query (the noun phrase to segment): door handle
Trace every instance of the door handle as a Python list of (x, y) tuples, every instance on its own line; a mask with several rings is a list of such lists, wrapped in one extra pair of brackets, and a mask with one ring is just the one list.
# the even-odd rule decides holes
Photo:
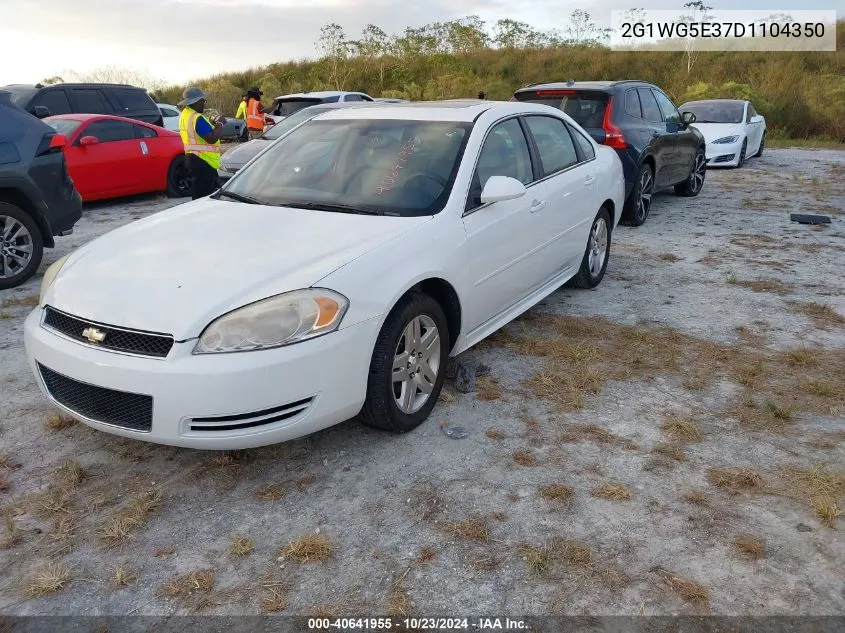
[(595, 177), (591, 174), (587, 175), (584, 182), (586, 186), (590, 185), (595, 181)]
[(531, 206), (529, 210), (532, 214), (540, 211), (546, 206), (546, 201), (541, 201), (536, 199), (532, 201)]

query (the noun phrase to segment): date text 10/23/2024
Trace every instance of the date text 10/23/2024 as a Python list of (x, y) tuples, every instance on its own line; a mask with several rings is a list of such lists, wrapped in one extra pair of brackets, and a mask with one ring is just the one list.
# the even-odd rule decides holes
[(473, 619), (467, 618), (430, 618), (421, 617), (400, 619), (388, 618), (309, 618), (308, 623), (308, 629), (312, 631), (317, 630), (337, 630), (341, 631), (374, 630), (388, 631), (393, 629), (409, 631), (454, 630), (495, 631), (526, 631), (530, 630), (528, 623), (521, 619), (517, 619), (492, 617), (488, 618), (482, 617)]

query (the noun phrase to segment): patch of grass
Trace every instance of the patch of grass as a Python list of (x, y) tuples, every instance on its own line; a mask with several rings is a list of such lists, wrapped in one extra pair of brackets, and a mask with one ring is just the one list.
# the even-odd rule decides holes
[(171, 546), (163, 547), (156, 549), (154, 553), (154, 557), (159, 558), (163, 558), (174, 555), (177, 551), (176, 547)]
[(842, 513), (838, 505), (845, 493), (845, 473), (832, 469), (826, 465), (817, 464), (808, 469), (789, 466), (781, 469), (781, 475), (787, 485), (786, 494), (809, 504), (824, 526), (833, 527), (836, 520)]
[(525, 449), (521, 449), (513, 452), (512, 455), (513, 460), (519, 465), (528, 467), (537, 465), (536, 458), (532, 451)]
[(205, 569), (179, 575), (173, 577), (160, 587), (157, 595), (164, 598), (185, 600), (197, 593), (205, 593), (210, 592), (214, 585), (216, 576), (215, 571), (211, 569)]
[(255, 543), (253, 539), (241, 534), (234, 534), (230, 536), (229, 549), (231, 555), (237, 557), (243, 557), (247, 556), (253, 552), (255, 548)]
[(162, 500), (161, 494), (157, 492), (146, 492), (133, 497), (98, 527), (98, 534), (105, 547), (114, 547), (123, 543), (130, 539), (138, 528), (145, 526), (150, 516), (161, 506)]
[(432, 561), (436, 556), (436, 551), (432, 548), (427, 546), (422, 548), (416, 559), (416, 563), (419, 565), (426, 564)]
[(763, 377), (767, 376), (767, 365), (760, 359), (755, 359), (747, 363), (740, 365), (737, 370), (737, 382), (749, 388), (758, 388)]
[(15, 547), (23, 541), (23, 536), (14, 519), (10, 514), (5, 514), (3, 518), (4, 522), (3, 536), (0, 540), (0, 549), (9, 549)]
[(494, 377), (483, 376), (477, 380), (476, 391), (476, 395), (479, 400), (488, 401), (495, 401), (502, 400), (504, 392), (500, 382), (498, 378)]
[(675, 442), (681, 444), (698, 442), (703, 439), (703, 435), (695, 423), (685, 418), (674, 416), (670, 416), (665, 418), (661, 424), (661, 430)]
[(807, 317), (818, 327), (825, 329), (829, 327), (845, 325), (845, 318), (834, 310), (832, 306), (815, 302), (804, 302), (794, 301), (790, 303), (794, 312), (801, 314)]
[(54, 414), (47, 418), (44, 422), (45, 429), (52, 433), (55, 433), (64, 430), (73, 426), (76, 424), (76, 420), (69, 416), (61, 414)]
[(404, 584), (404, 575), (394, 580), (391, 584), (386, 600), (386, 608), (388, 616), (397, 617), (399, 616), (406, 617), (411, 614), (412, 602), (408, 591)]
[(530, 572), (536, 576), (543, 576), (547, 574), (551, 566), (551, 555), (547, 547), (539, 547), (524, 543), (520, 545), (519, 550)]
[(471, 562), (471, 566), (476, 570), (480, 572), (491, 572), (499, 568), (501, 562), (495, 556), (489, 555), (475, 559)]
[(777, 279), (745, 280), (738, 279), (735, 275), (731, 275), (728, 279), (729, 284), (747, 288), (758, 293), (772, 293), (782, 295), (790, 294), (794, 291), (793, 287), (784, 283)]
[(684, 578), (666, 570), (660, 569), (657, 571), (665, 584), (682, 599), (693, 604), (704, 605), (709, 603), (710, 591), (704, 586), (692, 580)]
[(689, 503), (696, 505), (707, 505), (708, 499), (704, 494), (698, 491), (690, 491), (684, 495), (684, 500)]
[(755, 536), (746, 534), (736, 538), (734, 542), (734, 546), (737, 552), (750, 558), (755, 559), (762, 558), (765, 554), (765, 545), (762, 540)]
[(772, 148), (805, 148), (834, 149), (843, 150), (843, 144), (836, 139), (818, 138), (794, 138), (766, 138), (766, 144)]
[(524, 383), (533, 393), (536, 398), (543, 399), (553, 403), (556, 409), (561, 412), (583, 409), (583, 396), (588, 395), (595, 395), (601, 392), (602, 386), (607, 376), (599, 371), (584, 365), (574, 370), (556, 365), (550, 365), (546, 369), (536, 372)]
[(660, 255), (660, 259), (664, 261), (672, 262), (673, 263), (681, 260), (681, 258), (676, 255), (672, 253), (667, 252)]
[(277, 501), (285, 497), (286, 493), (282, 487), (278, 485), (269, 485), (264, 487), (263, 487), (256, 492), (256, 497), (261, 500), (266, 501)]
[(79, 487), (84, 478), (84, 472), (78, 461), (74, 460), (69, 460), (62, 463), (55, 471), (55, 483), (61, 490), (73, 490)]
[(13, 297), (0, 301), (0, 308), (8, 308), (17, 306), (30, 307), (36, 307), (39, 303), (39, 294), (36, 293), (22, 297)]
[(654, 452), (660, 455), (662, 455), (676, 461), (683, 461), (687, 459), (687, 457), (682, 447), (676, 444), (660, 443), (654, 447)]
[(486, 522), (482, 519), (478, 517), (463, 521), (451, 523), (445, 526), (444, 531), (454, 537), (466, 540), (483, 541), (488, 541), (490, 537)]
[(333, 546), (330, 540), (324, 535), (304, 535), (293, 541), (279, 551), (279, 555), (293, 560), (300, 563), (319, 562), (324, 562), (330, 559), (333, 554)]
[(297, 489), (301, 492), (307, 491), (315, 482), (315, 477), (312, 475), (307, 475), (300, 478), (296, 481), (296, 485)]
[(715, 468), (709, 468), (707, 471), (707, 477), (711, 484), (722, 489), (733, 492), (737, 492), (741, 490), (760, 489), (763, 484), (763, 479), (756, 471), (750, 468), (733, 468), (729, 469)]
[(506, 519), (506, 515), (505, 513), (500, 511), (496, 511), (491, 514), (492, 517), (495, 521), (500, 522), (504, 522)]
[(622, 484), (614, 482), (607, 482), (591, 489), (591, 495), (595, 497), (600, 498), (617, 501), (629, 500), (632, 499), (632, 493)]
[(571, 443), (583, 441), (591, 441), (600, 444), (618, 444), (630, 450), (635, 450), (639, 447), (629, 439), (614, 434), (599, 426), (594, 424), (571, 424), (562, 428), (558, 436), (558, 441), (565, 443)]
[(32, 597), (37, 597), (57, 592), (64, 588), (67, 583), (71, 578), (71, 569), (69, 565), (59, 562), (50, 562), (42, 565), (30, 573), (24, 587), (25, 595)]
[(507, 437), (501, 430), (491, 427), (486, 430), (485, 435), (490, 439), (499, 441), (503, 440)]
[(573, 491), (570, 487), (563, 484), (556, 483), (540, 487), (539, 492), (540, 496), (549, 501), (563, 502), (567, 502), (573, 497)]
[(790, 366), (797, 367), (812, 367), (818, 365), (818, 355), (815, 350), (802, 347), (788, 351), (787, 354), (787, 361)]
[(137, 580), (137, 575), (134, 573), (125, 569), (124, 567), (119, 566), (115, 568), (113, 575), (113, 582), (116, 587), (126, 587), (134, 584)]
[(827, 398), (834, 398), (839, 397), (842, 387), (838, 388), (831, 383), (823, 380), (799, 380), (799, 389), (804, 392), (812, 395)]
[(277, 613), (287, 608), (288, 602), (288, 595), (290, 588), (287, 582), (274, 580), (271, 576), (266, 576), (262, 581), (261, 586), (262, 592), (261, 607), (262, 613)]

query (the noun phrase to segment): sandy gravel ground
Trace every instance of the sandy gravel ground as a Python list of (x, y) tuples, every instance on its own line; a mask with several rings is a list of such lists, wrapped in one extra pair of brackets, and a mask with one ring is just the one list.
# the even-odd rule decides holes
[[(702, 194), (694, 200), (658, 195), (646, 226), (617, 228), (607, 278), (594, 292), (564, 289), (460, 359), (491, 366), (473, 393), (460, 393), (450, 385), (428, 423), (410, 435), (391, 436), (346, 423), (308, 438), (270, 448), (233, 453), (199, 452), (144, 444), (103, 434), (61, 418), (41, 396), (26, 365), (20, 329), (37, 296), (40, 277), (0, 296), (0, 611), (6, 614), (172, 614), (177, 613), (436, 614), (845, 614), (845, 517), (838, 516), (845, 502), (845, 151), (769, 150), (740, 170), (710, 171)], [(46, 254), (43, 267), (106, 231), (180, 203), (156, 196), (88, 206), (75, 233)], [(828, 213), (834, 222), (824, 229), (790, 223), (788, 213), (796, 211)], [(444, 432), (456, 424), (469, 431), (465, 439), (452, 439)]]

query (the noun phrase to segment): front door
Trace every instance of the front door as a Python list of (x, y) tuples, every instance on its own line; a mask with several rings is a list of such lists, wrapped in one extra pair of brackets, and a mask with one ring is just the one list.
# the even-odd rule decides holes
[(676, 134), (668, 129), (662, 113), (652, 90), (648, 88), (638, 88), (643, 117), (648, 126), (645, 134), (651, 136), (650, 145), (655, 162), (655, 189), (664, 188), (676, 182), (677, 164)]
[[(72, 145), (68, 150), (68, 163), (71, 176), (84, 199), (89, 200), (99, 198), (125, 195), (136, 190), (141, 180), (141, 173), (138, 167), (138, 160), (144, 157), (144, 148), (141, 140), (135, 138), (135, 132), (131, 123), (112, 119), (95, 120), (80, 130)], [(81, 138), (92, 137), (97, 138), (97, 144), (80, 145)]]

